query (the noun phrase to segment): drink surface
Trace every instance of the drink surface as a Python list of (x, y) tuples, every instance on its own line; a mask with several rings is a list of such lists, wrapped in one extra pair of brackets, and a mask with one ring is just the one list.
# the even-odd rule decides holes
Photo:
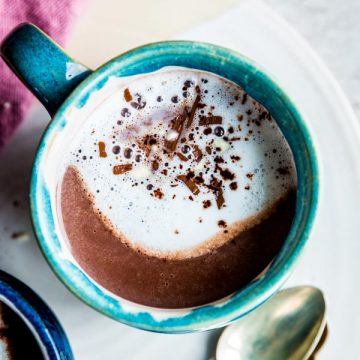
[[(62, 221), (73, 256), (91, 277), (107, 289), (128, 299), (149, 305), (165, 307), (194, 306), (227, 295), (258, 275), (275, 256), (290, 229), (294, 208), (294, 192), (296, 188), (296, 173), (291, 151), (275, 121), (264, 107), (249, 96), (236, 84), (208, 72), (182, 68), (165, 68), (157, 72), (123, 79), (113, 79), (105, 95), (95, 94), (92, 103), (97, 103), (81, 125), (81, 130), (73, 134), (59, 169), (59, 194)], [(151, 284), (150, 294), (139, 295), (139, 290)], [(214, 290), (220, 279), (225, 277), (219, 290)]]
[(40, 348), (36, 340), (30, 330), (25, 323), (16, 313), (3, 303), (0, 301), (0, 360), (18, 360), (35, 359), (39, 360), (44, 359)]

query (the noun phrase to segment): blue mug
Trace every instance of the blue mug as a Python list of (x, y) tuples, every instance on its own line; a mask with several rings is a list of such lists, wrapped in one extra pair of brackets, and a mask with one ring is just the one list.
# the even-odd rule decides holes
[[(289, 275), (302, 251), (311, 231), (318, 200), (318, 168), (314, 146), (311, 137), (302, 117), (290, 99), (264, 70), (251, 60), (231, 50), (205, 43), (185, 41), (169, 41), (150, 44), (134, 49), (119, 56), (93, 71), (67, 56), (47, 35), (31, 24), (20, 24), (4, 41), (1, 49), (3, 58), (24, 83), (37, 97), (53, 117), (42, 137), (35, 157), (30, 188), (31, 211), (34, 228), (41, 250), (51, 267), (62, 282), (83, 301), (102, 313), (131, 326), (147, 330), (166, 333), (183, 333), (209, 329), (226, 325), (251, 311), (268, 299), (279, 289)], [(180, 66), (209, 71), (231, 80), (242, 87), (247, 93), (265, 106), (277, 121), (293, 152), (298, 176), (296, 211), (292, 227), (284, 244), (267, 271), (231, 296), (219, 301), (194, 308), (182, 309), (160, 309), (143, 306), (122, 299), (106, 291), (93, 282), (76, 263), (66, 256), (55, 221), (55, 188), (48, 179), (47, 160), (54, 150), (57, 137), (68, 125), (67, 112), (83, 106), (91, 95), (103, 87), (111, 75), (120, 77), (152, 72), (167, 66)]]
[(19, 315), (21, 319), (26, 322), (30, 330), (34, 335), (38, 342), (45, 359), (54, 360), (74, 360), (71, 348), (63, 328), (54, 314), (45, 302), (33, 291), (26, 285), (14, 277), (0, 270), (0, 301), (4, 303)]

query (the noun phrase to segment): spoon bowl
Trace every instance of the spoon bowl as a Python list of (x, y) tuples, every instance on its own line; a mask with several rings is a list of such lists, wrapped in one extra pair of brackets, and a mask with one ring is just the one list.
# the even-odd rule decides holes
[(281, 291), (260, 307), (226, 328), (220, 337), (217, 347), (216, 354), (216, 360), (305, 360), (309, 358), (318, 344), (325, 327), (325, 314), (326, 306), (323, 294), (319, 289), (308, 286), (291, 288)]

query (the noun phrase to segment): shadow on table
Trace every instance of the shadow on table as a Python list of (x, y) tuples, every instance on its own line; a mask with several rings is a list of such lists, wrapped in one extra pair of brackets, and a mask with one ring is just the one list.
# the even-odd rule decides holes
[(207, 344), (207, 349), (206, 354), (204, 358), (204, 360), (214, 359), (215, 360), (216, 359), (215, 355), (216, 353), (216, 349), (217, 343), (221, 334), (223, 330), (223, 328), (219, 329), (213, 330), (210, 332), (210, 336), (208, 337)]

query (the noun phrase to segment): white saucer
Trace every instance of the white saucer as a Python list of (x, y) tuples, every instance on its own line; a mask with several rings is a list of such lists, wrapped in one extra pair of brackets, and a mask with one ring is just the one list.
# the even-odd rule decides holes
[[(322, 162), (322, 194), (317, 219), (307, 250), (286, 286), (308, 284), (320, 287), (325, 293), (328, 301), (329, 338), (317, 359), (355, 359), (357, 352), (356, 340), (360, 332), (360, 290), (359, 286), (360, 262), (360, 232), (357, 227), (360, 223), (360, 125), (343, 93), (327, 69), (301, 37), (266, 5), (258, 0), (243, 0), (240, 5), (222, 16), (178, 37), (211, 42), (237, 50), (259, 62), (273, 74), (306, 116), (316, 138)], [(68, 335), (77, 360), (156, 360), (161, 359), (183, 360), (207, 360), (212, 356), (218, 331), (185, 335), (165, 335), (148, 333), (119, 324), (97, 313), (76, 299), (55, 277), (43, 258), (34, 240), (28, 215), (28, 193), (31, 164), (39, 137), (49, 118), (43, 110), (37, 107), (11, 143), (0, 156), (0, 268), (18, 277), (32, 287), (46, 300), (59, 317)], [(28, 231), (31, 240), (20, 244), (19, 240), (11, 240), (11, 234), (20, 231)], [(19, 207), (12, 206), (13, 199), (21, 202)]]

